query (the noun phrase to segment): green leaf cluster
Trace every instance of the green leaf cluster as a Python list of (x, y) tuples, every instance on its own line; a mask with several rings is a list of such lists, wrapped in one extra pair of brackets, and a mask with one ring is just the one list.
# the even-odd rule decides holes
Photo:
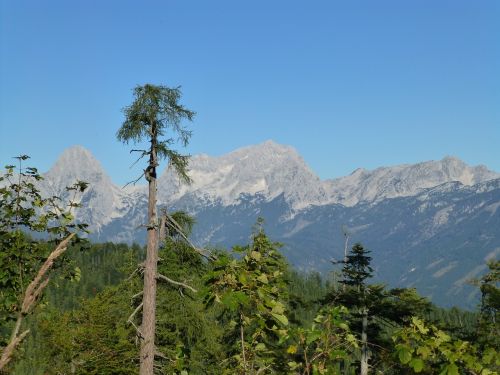
[(397, 331), (393, 337), (395, 353), (400, 363), (412, 369), (414, 373), (449, 375), (468, 374), (497, 374), (500, 367), (500, 356), (496, 349), (491, 347), (480, 350), (475, 344), (459, 339), (453, 339), (450, 335), (434, 326), (426, 324), (423, 320), (413, 316), (409, 325)]
[(262, 223), (259, 221), (257, 229), (253, 236), (251, 244), (233, 249), (234, 255), (222, 254), (218, 257), (205, 277), (204, 301), (207, 308), (216, 303), (220, 304), (219, 320), (227, 327), (224, 333), (225, 340), (229, 345), (228, 351), (230, 355), (227, 364), (227, 372), (237, 369), (238, 373), (246, 374), (256, 371), (269, 372), (279, 367), (283, 353), (277, 354), (288, 334), (289, 321), (286, 313), (287, 297), (287, 286), (285, 278), (286, 264), (278, 249), (280, 245), (269, 240), (262, 228)]

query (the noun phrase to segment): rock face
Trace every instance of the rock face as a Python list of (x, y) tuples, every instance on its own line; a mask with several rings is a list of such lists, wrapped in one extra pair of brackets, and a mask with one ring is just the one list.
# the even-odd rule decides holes
[[(471, 167), (454, 157), (414, 164), (379, 168), (371, 171), (358, 169), (348, 176), (322, 181), (316, 176), (293, 148), (268, 141), (261, 144), (242, 148), (220, 157), (201, 155), (193, 156), (189, 166), (192, 185), (182, 185), (168, 168), (162, 173), (158, 182), (159, 205), (186, 210), (198, 219), (192, 238), (200, 245), (209, 244), (227, 246), (247, 242), (253, 225), (259, 215), (266, 219), (268, 232), (273, 238), (285, 244), (284, 252), (295, 266), (306, 269), (331, 270), (331, 257), (340, 257), (343, 250), (342, 227), (351, 232), (351, 242), (360, 241), (372, 251), (378, 279), (387, 282), (392, 286), (413, 286), (443, 305), (461, 302), (461, 306), (472, 306), (477, 297), (464, 281), (485, 271), (485, 259), (497, 256), (500, 252), (500, 175), (482, 166)], [(49, 194), (66, 195), (64, 187), (79, 179), (90, 183), (89, 191), (82, 197), (83, 208), (78, 211), (78, 219), (89, 223), (93, 239), (100, 241), (145, 242), (145, 231), (140, 229), (146, 218), (147, 190), (142, 186), (123, 189), (114, 185), (97, 160), (84, 148), (76, 146), (65, 151), (50, 171), (46, 173), (43, 188)]]
[(189, 165), (190, 175), (194, 182), (191, 186), (179, 185), (176, 178), (169, 169), (160, 177), (159, 186), (169, 186), (173, 188), (160, 191), (160, 199), (166, 202), (174, 202), (188, 193), (210, 201), (219, 201), (226, 206), (236, 203), (241, 195), (251, 195), (262, 194), (270, 201), (283, 193), (292, 209), (301, 209), (313, 204), (320, 204), (326, 200), (326, 193), (320, 180), (308, 167), (300, 156), (293, 148), (277, 144), (271, 141), (259, 145), (242, 148), (221, 157), (210, 157), (206, 155), (194, 156)]
[(332, 180), (326, 182), (328, 192), (332, 203), (340, 203), (347, 206), (352, 206), (361, 202), (376, 202), (382, 199), (416, 195), (423, 190), (437, 186), (447, 182), (456, 181), (466, 185), (472, 185), (500, 177), (497, 173), (490, 171), (484, 166), (469, 167), (459, 159), (452, 157), (446, 157), (440, 161), (429, 161), (411, 165), (403, 165), (392, 167), (382, 167), (372, 171), (367, 171), (363, 169), (358, 169), (348, 176)]

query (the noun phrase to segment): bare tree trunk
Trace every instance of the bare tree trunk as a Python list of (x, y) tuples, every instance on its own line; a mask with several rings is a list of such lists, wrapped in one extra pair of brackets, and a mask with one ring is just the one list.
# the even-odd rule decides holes
[[(344, 260), (344, 266), (347, 262), (347, 257), (348, 247), (349, 235), (347, 231), (347, 229), (345, 229), (344, 232), (345, 241), (344, 248), (344, 257), (343, 262)], [(345, 293), (346, 289), (346, 284), (343, 284), (343, 290)]]
[(164, 247), (165, 245), (164, 243), (167, 236), (165, 225), (167, 225), (167, 216), (162, 214), (160, 218), (160, 232), (158, 235), (159, 241), (159, 245), (160, 247)]
[(361, 366), (360, 375), (367, 375), (368, 373), (368, 359), (369, 361), (367, 342), (367, 336), (368, 314), (368, 310), (366, 307), (363, 310), (362, 325), (362, 331), (361, 340), (362, 344), (361, 355)]
[(142, 336), (140, 355), (140, 375), (152, 375), (154, 370), (155, 340), (156, 302), (158, 245), (156, 199), (157, 190), (156, 183), (156, 168), (157, 164), (156, 147), (156, 133), (153, 128), (151, 144), (150, 162), (145, 174), (149, 184), (148, 215), (147, 240), (147, 250), (144, 274), (143, 313), (141, 329)]
[(160, 215), (159, 234), (159, 246), (160, 248), (165, 247), (165, 242), (167, 234), (166, 224), (167, 216), (166, 209), (162, 209), (160, 212), (161, 217)]

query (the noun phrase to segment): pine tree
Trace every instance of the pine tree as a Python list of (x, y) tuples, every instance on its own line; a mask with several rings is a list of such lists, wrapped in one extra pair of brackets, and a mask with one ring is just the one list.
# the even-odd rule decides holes
[(167, 159), (178, 175), (183, 181), (190, 182), (187, 173), (188, 156), (182, 155), (170, 147), (175, 141), (173, 137), (163, 138), (168, 129), (177, 136), (184, 147), (188, 144), (191, 134), (182, 124), (182, 120), (186, 119), (192, 121), (195, 114), (178, 103), (181, 96), (180, 87), (174, 88), (147, 84), (143, 86), (137, 86), (134, 90), (135, 101), (124, 109), (125, 121), (117, 133), (117, 139), (125, 143), (131, 142), (138, 143), (145, 140), (150, 143), (148, 150), (134, 150), (141, 153), (141, 158), (147, 156), (149, 160), (143, 175), (148, 182), (149, 187), (148, 196), (147, 253), (144, 265), (143, 318), (141, 328), (140, 375), (153, 375), (155, 348), (156, 300), (156, 289), (158, 250), (157, 193), (157, 177), (156, 170), (160, 159)]

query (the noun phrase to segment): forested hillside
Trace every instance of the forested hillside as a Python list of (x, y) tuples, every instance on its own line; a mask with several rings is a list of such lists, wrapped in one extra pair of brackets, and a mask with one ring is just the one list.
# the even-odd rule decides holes
[[(167, 374), (178, 373), (203, 374), (238, 373), (240, 338), (238, 331), (238, 312), (243, 311), (252, 319), (260, 313), (283, 332), (275, 334), (272, 329), (261, 338), (254, 338), (257, 322), (249, 321), (248, 332), (247, 356), (257, 363), (253, 366), (272, 366), (274, 373), (306, 374), (305, 356), (319, 357), (309, 363), (311, 368), (325, 366), (329, 373), (356, 374), (360, 352), (358, 297), (349, 296), (354, 291), (341, 282), (347, 277), (338, 266), (330, 278), (324, 279), (318, 273), (304, 274), (289, 268), (276, 251), (275, 264), (265, 265), (271, 269), (257, 276), (268, 284), (256, 280), (256, 296), (249, 289), (250, 285), (239, 282), (248, 267), (254, 270), (253, 259), (259, 257), (255, 247), (263, 244), (276, 250), (262, 231), (247, 249), (235, 249), (237, 253), (216, 252), (219, 260), (211, 265), (178, 241), (169, 241), (161, 252), (160, 272), (197, 289), (196, 293), (182, 286), (165, 283), (160, 289), (158, 300), (158, 347), (165, 357), (159, 359), (159, 369)], [(144, 257), (144, 248), (137, 246), (130, 247), (109, 243), (71, 247), (68, 252), (68, 263), (73, 271), (78, 264), (78, 276), (68, 279), (57, 276), (47, 289), (45, 298), (30, 316), (26, 326), (34, 332), (27, 337), (11, 368), (13, 374), (48, 374), (137, 373), (136, 330), (128, 320), (138, 303), (138, 297), (132, 298), (140, 288), (138, 276), (129, 277)], [(369, 284), (369, 278), (366, 284), (370, 291), (369, 332), (370, 367), (377, 373), (392, 374), (411, 373), (407, 365), (402, 364), (392, 338), (400, 334), (415, 316), (447, 333), (454, 346), (458, 342), (478, 343), (486, 338), (484, 330), (478, 330), (485, 313), (440, 309), (418, 296), (414, 290), (388, 290), (382, 286)], [(278, 285), (274, 297), (279, 300), (268, 312), (259, 310), (258, 289), (272, 283)], [(448, 361), (435, 348), (426, 373), (431, 374)], [(279, 278), (271, 278), (277, 268), (282, 273)], [(269, 318), (265, 313), (272, 314), (273, 308), (278, 314)], [(286, 335), (280, 344), (280, 334)], [(324, 358), (333, 354), (331, 361)], [(4, 330), (3, 339), (9, 337)], [(243, 259), (249, 257), (250, 264)]]

